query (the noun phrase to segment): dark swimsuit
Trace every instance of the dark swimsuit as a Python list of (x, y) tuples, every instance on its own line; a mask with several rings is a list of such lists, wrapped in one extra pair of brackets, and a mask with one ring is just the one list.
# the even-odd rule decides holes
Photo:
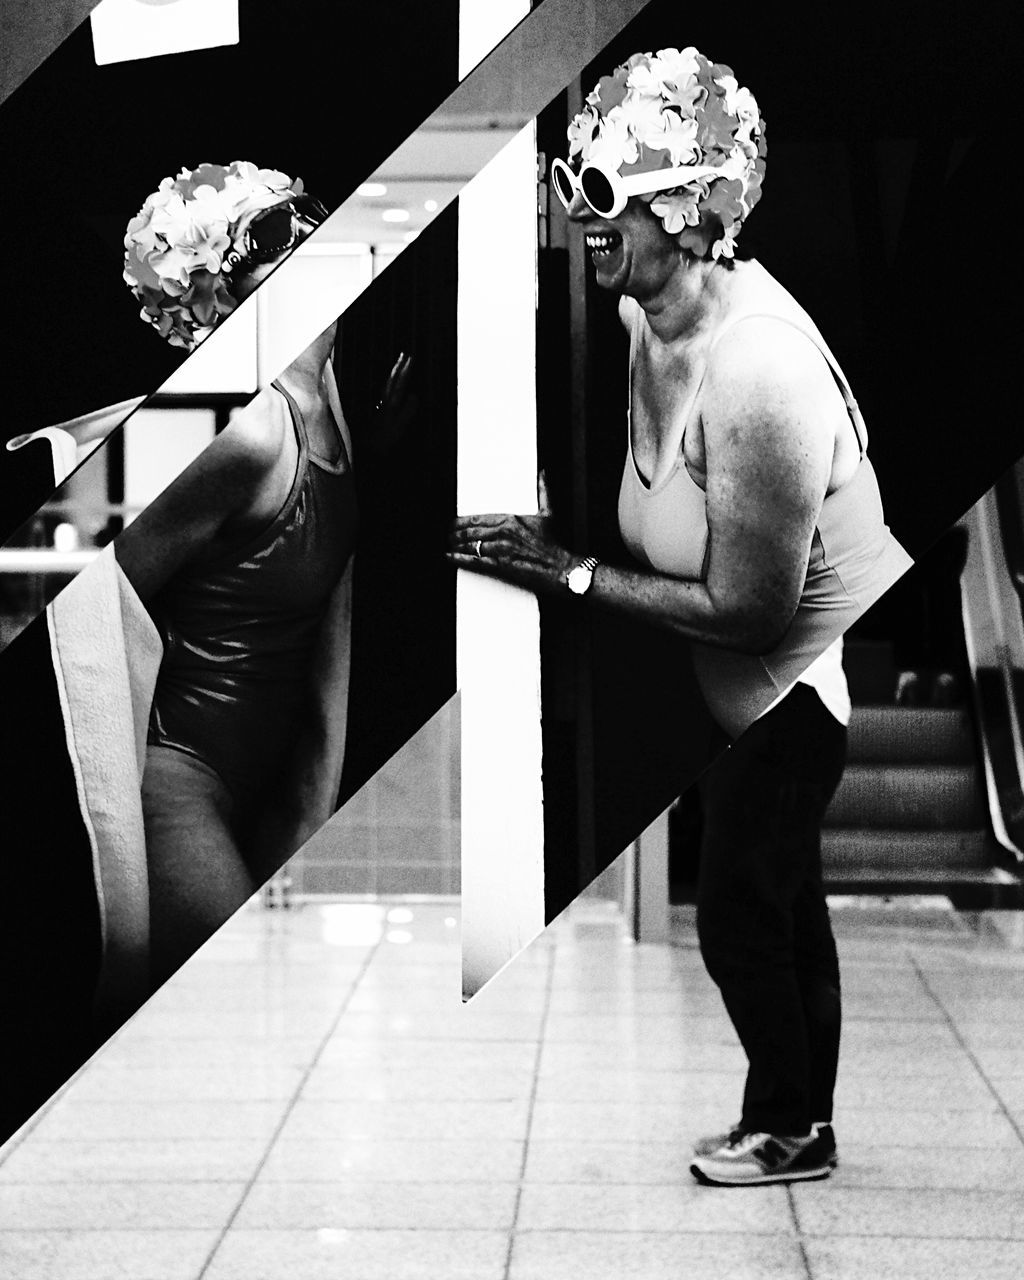
[(305, 421), (292, 396), (278, 382), (273, 384), (288, 403), (300, 453), (291, 490), (280, 511), (262, 531), (245, 539), (236, 548), (189, 564), (156, 596), (151, 611), (164, 636), (165, 651), (150, 716), (148, 743), (179, 750), (207, 764), (223, 779), (236, 801), (248, 800), (273, 778), (294, 747), (310, 685), (310, 659), (329, 600), (351, 556), (356, 528), (356, 504), (351, 465), (340, 429), (337, 433), (338, 457), (333, 461), (312, 451)]

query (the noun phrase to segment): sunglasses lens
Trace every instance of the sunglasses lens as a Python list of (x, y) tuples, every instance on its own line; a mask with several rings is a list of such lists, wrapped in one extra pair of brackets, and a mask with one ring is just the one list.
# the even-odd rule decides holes
[(289, 248), (293, 242), (293, 211), (290, 204), (283, 204), (269, 209), (249, 225), (250, 256), (261, 259), (273, 257)]
[(563, 206), (568, 207), (571, 203), (574, 196), (574, 190), (571, 172), (568, 168), (561, 165), (555, 165), (552, 169), (552, 181), (555, 191)]
[(581, 173), (580, 184), (583, 196), (592, 209), (599, 214), (608, 216), (615, 205), (615, 193), (608, 176), (596, 167), (588, 167)]
[(319, 226), (327, 219), (327, 210), (319, 201), (305, 194), (294, 199), (291, 203), (299, 215), (314, 226)]

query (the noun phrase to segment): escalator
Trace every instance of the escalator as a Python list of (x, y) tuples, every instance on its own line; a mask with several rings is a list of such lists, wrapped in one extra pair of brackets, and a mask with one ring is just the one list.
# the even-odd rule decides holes
[(963, 910), (1024, 907), (1024, 790), (1024, 613), (1024, 533), (1020, 496), (1024, 469), (1008, 473), (965, 517), (967, 560), (960, 587), (970, 689), (963, 707), (896, 706), (896, 670), (891, 641), (848, 638), (845, 659), (854, 710), (850, 728), (848, 767), (828, 813), (822, 843), (826, 883), (829, 894), (942, 894)]

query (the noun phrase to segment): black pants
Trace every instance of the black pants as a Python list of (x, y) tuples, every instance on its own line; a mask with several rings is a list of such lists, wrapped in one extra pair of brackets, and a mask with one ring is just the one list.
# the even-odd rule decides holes
[(813, 1122), (830, 1121), (838, 1059), (841, 1017), (839, 966), (822, 883), (820, 837), (823, 815), (843, 773), (847, 732), (824, 707), (814, 690), (798, 683), (781, 702), (752, 725), (700, 780), (704, 817), (698, 888), (698, 930), (703, 960), (722, 997), (749, 1062), (741, 1121), (747, 1129), (783, 1135), (805, 1135)]

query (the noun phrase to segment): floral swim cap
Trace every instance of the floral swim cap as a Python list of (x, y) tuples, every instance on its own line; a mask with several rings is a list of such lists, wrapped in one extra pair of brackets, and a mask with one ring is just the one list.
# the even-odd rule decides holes
[(227, 166), (204, 164), (191, 171), (183, 169), (177, 178), (165, 178), (126, 229), (124, 279), (142, 305), (141, 317), (173, 345), (192, 351), (237, 304), (223, 272), (226, 254), (242, 245), (238, 224), (247, 215), (303, 193), (303, 183), (280, 172), (237, 161)]
[(760, 197), (766, 157), (765, 127), (752, 93), (738, 84), (729, 67), (711, 62), (693, 47), (634, 55), (611, 75), (602, 78), (569, 128), (570, 155), (626, 176), (686, 165), (720, 167), (722, 175), (696, 179), (671, 190), (640, 196), (682, 247), (699, 257), (733, 258), (735, 241), (744, 220)]

